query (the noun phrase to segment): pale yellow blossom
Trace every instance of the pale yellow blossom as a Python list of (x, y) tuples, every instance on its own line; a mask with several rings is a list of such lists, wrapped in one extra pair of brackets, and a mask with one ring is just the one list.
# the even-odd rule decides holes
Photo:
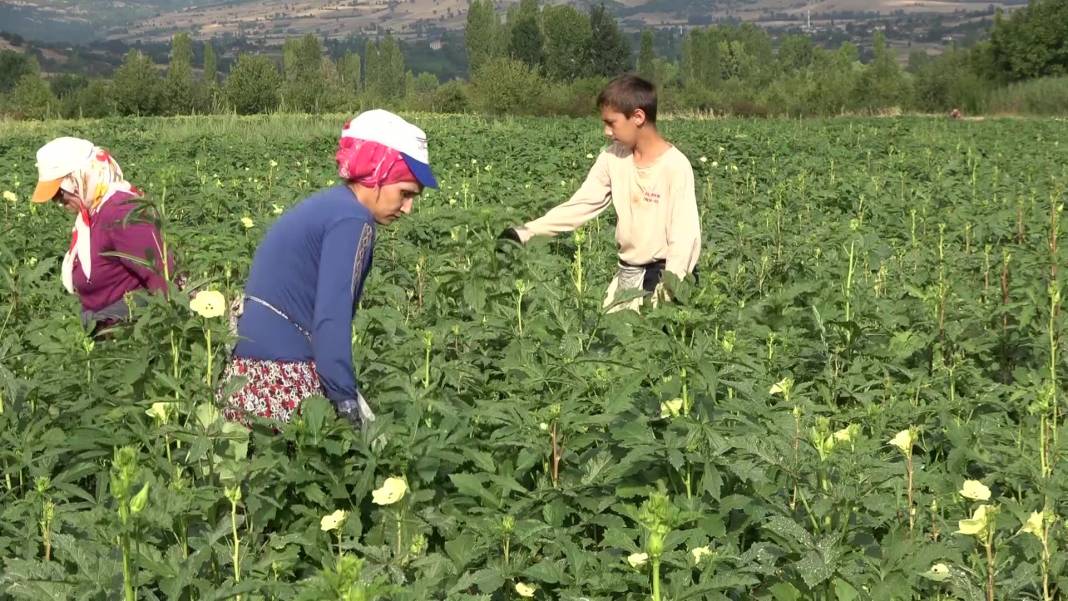
[(991, 490), (979, 481), (975, 480), (966, 480), (963, 485), (959, 493), (963, 497), (974, 500), (985, 501), (989, 500), (991, 495)]
[(637, 553), (633, 553), (628, 556), (627, 559), (628, 564), (633, 568), (639, 568), (646, 564), (649, 558), (648, 553), (638, 552)]
[(834, 432), (833, 436), (835, 441), (841, 443), (853, 443), (859, 431), (859, 425), (851, 424), (847, 427)]
[(160, 424), (165, 424), (169, 422), (170, 417), (176, 408), (174, 403), (168, 402), (156, 402), (152, 404), (150, 409), (146, 410), (146, 414), (154, 419)]
[(679, 398), (667, 401), (661, 403), (660, 411), (660, 415), (662, 418), (673, 417), (680, 415), (684, 406), (683, 400)]
[(893, 445), (906, 454), (911, 453), (914, 442), (913, 434), (911, 429), (907, 429), (899, 432), (889, 441), (889, 444)]
[(321, 530), (325, 532), (336, 530), (342, 527), (348, 516), (348, 512), (340, 509), (332, 513), (323, 517), (321, 520)]
[(950, 569), (945, 563), (937, 563), (932, 565), (930, 569), (923, 575), (932, 580), (940, 582), (947, 580), (950, 576)]
[(691, 550), (691, 555), (695, 564), (699, 564), (704, 557), (710, 557), (714, 556), (714, 552), (712, 550), (709, 546), (705, 546), (701, 547), (698, 547)]
[(983, 536), (987, 531), (993, 513), (989, 505), (983, 504), (976, 509), (970, 519), (960, 520), (957, 533), (973, 536)]
[(384, 506), (393, 504), (401, 500), (405, 495), (408, 489), (405, 480), (399, 477), (391, 477), (386, 479), (381, 487), (373, 491), (372, 495), (372, 499), (375, 504)]
[(225, 308), (226, 304), (225, 297), (219, 291), (203, 291), (198, 293), (190, 302), (190, 309), (201, 316), (207, 318), (222, 317), (225, 313)]
[(1024, 524), (1020, 531), (1022, 533), (1028, 533), (1033, 535), (1042, 540), (1044, 540), (1046, 536), (1044, 525), (1044, 516), (1043, 512), (1033, 512)]
[(793, 378), (787, 377), (774, 384), (769, 390), (769, 394), (774, 395), (779, 394), (788, 395), (791, 390), (794, 383)]

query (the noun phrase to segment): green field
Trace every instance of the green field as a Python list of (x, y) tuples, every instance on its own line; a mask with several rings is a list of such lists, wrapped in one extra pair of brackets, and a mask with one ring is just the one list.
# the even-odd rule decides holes
[[(59, 283), (59, 265), (69, 240), (70, 217), (55, 207), (30, 207), (36, 148), (55, 135), (81, 135), (107, 147), (157, 208), (169, 244), (194, 285), (234, 296), (242, 285), (257, 243), (279, 211), (337, 179), (332, 156), (344, 115), (191, 118), (0, 124), (0, 191), (16, 196), (0, 207), (0, 599), (144, 599), (496, 599), (623, 600), (1068, 599), (1068, 478), (1065, 382), (1065, 228), (1061, 221), (1068, 183), (1068, 128), (1062, 120), (895, 119), (664, 121), (661, 129), (694, 163), (705, 240), (698, 284), (679, 289), (679, 303), (636, 314), (603, 315), (600, 300), (614, 270), (613, 216), (608, 212), (576, 234), (495, 253), (495, 235), (566, 199), (581, 182), (604, 140), (597, 120), (517, 119), (411, 115), (427, 131), (441, 189), (421, 197), (412, 216), (379, 231), (374, 263), (355, 323), (353, 346), (358, 380), (380, 419), (364, 435), (337, 421), (325, 399), (307, 401), (303, 416), (279, 434), (260, 424), (249, 435), (224, 425), (212, 408), (211, 384), (220, 376), (230, 341), (226, 319), (204, 319), (188, 310), (188, 290), (151, 300), (116, 339), (93, 342), (81, 331), (77, 303)], [(400, 502), (378, 506), (371, 496), (390, 477), (402, 477), (410, 489)], [(350, 513), (339, 529), (324, 531), (321, 519), (339, 509)], [(153, 403), (169, 403), (157, 417), (148, 415)]]

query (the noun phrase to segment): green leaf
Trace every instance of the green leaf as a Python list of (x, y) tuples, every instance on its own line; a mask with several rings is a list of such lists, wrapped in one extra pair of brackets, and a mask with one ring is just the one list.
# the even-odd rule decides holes
[(496, 568), (486, 568), (477, 571), (472, 575), (474, 584), (478, 587), (481, 592), (487, 594), (491, 594), (495, 592), (503, 586), (505, 579)]
[(799, 601), (801, 598), (801, 592), (796, 589), (792, 584), (784, 582), (780, 582), (768, 587), (776, 601)]
[(541, 582), (551, 584), (558, 584), (564, 582), (566, 578), (566, 563), (564, 559), (553, 561), (546, 559), (524, 570), (523, 574), (532, 579)]
[(197, 406), (195, 412), (198, 422), (203, 429), (209, 429), (223, 418), (215, 405), (210, 403), (205, 403)]
[(462, 569), (469, 565), (478, 555), (475, 536), (469, 533), (461, 533), (451, 540), (444, 543), (444, 548), (449, 557), (458, 569)]
[(850, 583), (840, 578), (836, 578), (834, 581), (834, 587), (836, 596), (838, 601), (854, 601), (859, 598), (859, 593)]
[(300, 409), (302, 418), (307, 427), (307, 431), (317, 438), (324, 432), (325, 424), (333, 415), (333, 409), (331, 403), (322, 396), (316, 395), (304, 400), (301, 404)]
[(812, 550), (805, 555), (795, 566), (805, 583), (812, 590), (832, 576), (833, 572), (833, 567), (827, 564), (819, 552)]
[(450, 474), (449, 478), (456, 487), (458, 494), (471, 497), (478, 498), (482, 497), (485, 490), (485, 483), (487, 478), (473, 474), (463, 473), (457, 473), (455, 474)]
[(772, 516), (767, 521), (764, 527), (779, 535), (788, 541), (799, 544), (807, 548), (811, 548), (815, 546), (815, 542), (810, 533), (803, 528), (794, 521), (782, 516)]
[(496, 462), (490, 453), (474, 449), (465, 449), (463, 454), (473, 461), (479, 470), (492, 474), (497, 472)]

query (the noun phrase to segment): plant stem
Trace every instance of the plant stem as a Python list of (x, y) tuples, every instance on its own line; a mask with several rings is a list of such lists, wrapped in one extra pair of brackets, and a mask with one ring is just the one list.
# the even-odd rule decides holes
[[(1058, 358), (1058, 345), (1056, 331), (1056, 322), (1060, 307), (1060, 287), (1055, 278), (1056, 268), (1052, 267), (1054, 278), (1050, 285), (1049, 295), (1050, 299), (1050, 312), (1048, 328), (1050, 352), (1049, 376), (1050, 380), (1049, 389), (1050, 393), (1051, 423), (1051, 450), (1049, 459), (1050, 467), (1047, 477), (1052, 476), (1052, 465), (1056, 460), (1055, 456), (1057, 444), (1059, 413), (1059, 405), (1057, 396), (1058, 384), (1057, 364)], [(1055, 247), (1056, 235), (1055, 230), (1053, 236)]]
[(1044, 413), (1040, 415), (1040, 436), (1039, 440), (1040, 444), (1040, 467), (1043, 477), (1048, 477), (1048, 463), (1046, 451), (1047, 451), (1047, 415)]
[(987, 563), (987, 601), (995, 601), (995, 557), (993, 549), (993, 534), (992, 532), (987, 535), (987, 539), (985, 544)]
[(1010, 299), (1009, 289), (1010, 277), (1010, 271), (1009, 267), (1011, 257), (1008, 252), (1003, 250), (1001, 281), (1002, 301), (1002, 345), (1001, 353), (1003, 381), (1007, 383), (1011, 376), (1008, 361), (1008, 323), (1009, 319), (1008, 306)]
[[(233, 550), (232, 559), (235, 584), (240, 582), (240, 540), (237, 528), (237, 499), (230, 499), (231, 507), (231, 522), (233, 542)], [(239, 594), (236, 598), (240, 601), (241, 597)]]
[(954, 378), (955, 371), (955, 366), (951, 364), (948, 369), (949, 374), (950, 386), (949, 392), (950, 402), (950, 406), (956, 406), (956, 398), (955, 377)]
[[(800, 438), (801, 438), (800, 428), (801, 412), (799, 406), (795, 406), (793, 411), (795, 419), (795, 434), (793, 443), (794, 459), (793, 464), (795, 470), (799, 469)], [(795, 510), (798, 497), (799, 479), (795, 471), (793, 490), (790, 505), (791, 511)]]
[(518, 330), (519, 335), (522, 336), (523, 334), (522, 306), (523, 294), (520, 292), (517, 296), (516, 307)]
[[(165, 281), (170, 282), (171, 278), (168, 259), (168, 247), (166, 238), (160, 233), (160, 239), (161, 248), (159, 248), (164, 276)], [(166, 229), (165, 224), (167, 214), (166, 210), (167, 186), (163, 186), (161, 195), (160, 210), (161, 227), (159, 228), (161, 232)]]
[(574, 274), (573, 277), (576, 290), (576, 298), (580, 300), (584, 289), (584, 271), (583, 266), (582, 243), (583, 236), (576, 236), (577, 240), (576, 250), (574, 258), (573, 269)]
[(906, 458), (907, 480), (907, 510), (909, 522), (909, 530), (911, 535), (914, 528), (915, 515), (913, 509), (913, 461), (912, 454), (908, 453)]
[[(681, 397), (683, 401), (683, 415), (688, 417), (691, 410), (691, 402), (688, 388), (687, 377), (687, 370), (684, 366), (680, 371), (681, 389)], [(686, 459), (686, 473), (684, 477), (684, 481), (686, 489), (687, 500), (693, 500), (693, 489), (692, 485), (693, 477), (692, 473), (693, 469), (688, 456)], [(682, 338), (685, 339), (685, 331)]]
[(1043, 580), (1043, 597), (1044, 601), (1052, 601), (1053, 599), (1050, 590), (1049, 573), (1050, 569), (1051, 557), (1049, 546), (1050, 527), (1044, 523), (1043, 554), (1041, 567)]
[(821, 530), (820, 524), (818, 523), (807, 499), (803, 492), (799, 492), (799, 498), (805, 510), (807, 516), (814, 532), (820, 532)]
[(396, 558), (401, 562), (402, 544), (402, 529), (403, 525), (401, 517), (399, 510), (396, 516), (396, 524), (397, 528), (396, 537)]
[(133, 585), (133, 579), (131, 561), (130, 555), (131, 555), (129, 536), (125, 533), (120, 535), (123, 567), (124, 589), (124, 593), (125, 601), (137, 601)]
[(432, 339), (428, 336), (426, 339), (425, 348), (425, 355), (424, 370), (423, 385), (424, 389), (428, 389), (430, 381), (430, 363), (432, 343)]
[[(172, 376), (177, 382), (180, 377), (178, 348), (174, 330), (172, 329), (169, 334), (170, 336), (171, 356), (172, 362)], [(179, 399), (179, 392), (175, 391), (176, 400)]]
[(206, 346), (207, 362), (207, 368), (205, 380), (210, 390), (212, 383), (212, 360), (211, 329), (207, 328), (205, 331)]
[[(852, 284), (855, 268), (855, 240), (850, 241), (849, 260), (847, 278), (844, 291), (845, 301), (845, 321), (850, 322), (852, 317), (851, 306), (851, 294)], [(851, 331), (847, 330), (846, 334), (847, 344), (851, 339)]]
[[(681, 390), (681, 395), (683, 402), (683, 415), (689, 416), (691, 406), (691, 402), (689, 396), (687, 380), (687, 370), (685, 367), (680, 370)], [(685, 338), (685, 334), (683, 334), (683, 338)]]
[(183, 516), (179, 518), (180, 532), (178, 536), (181, 546), (184, 559), (188, 559), (189, 555), (188, 540), (188, 530), (186, 518), (187, 517)]
[(652, 601), (661, 601), (660, 588), (660, 558), (655, 556), (652, 560)]
[(553, 421), (551, 428), (552, 460), (551, 471), (551, 476), (554, 487), (558, 486), (559, 480), (560, 447), (558, 440), (558, 425), (556, 421)]
[(51, 551), (52, 547), (51, 542), (51, 533), (48, 525), (45, 521), (41, 521), (43, 545), (44, 547), (44, 557), (45, 561), (51, 561)]
[(1053, 597), (1050, 593), (1050, 564), (1052, 557), (1050, 554), (1050, 525), (1045, 523), (1046, 519), (1043, 519), (1043, 532), (1046, 536), (1042, 536), (1042, 601), (1053, 601)]
[(939, 225), (939, 242), (938, 251), (939, 261), (938, 276), (939, 282), (938, 286), (939, 294), (938, 320), (939, 334), (939, 341), (941, 345), (943, 365), (948, 365), (949, 361), (947, 348), (946, 348), (945, 325), (946, 306), (949, 290), (949, 285), (946, 277), (945, 256), (944, 250), (945, 242), (945, 238), (944, 234), (946, 225), (943, 223)]

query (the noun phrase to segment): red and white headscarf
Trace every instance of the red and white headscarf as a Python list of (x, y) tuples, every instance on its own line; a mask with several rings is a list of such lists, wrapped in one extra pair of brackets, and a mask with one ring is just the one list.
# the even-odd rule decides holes
[(339, 177), (347, 181), (354, 182), (371, 188), (380, 187), (404, 181), (417, 181), (404, 160), (400, 152), (380, 143), (348, 137), (341, 137), (336, 155)]

